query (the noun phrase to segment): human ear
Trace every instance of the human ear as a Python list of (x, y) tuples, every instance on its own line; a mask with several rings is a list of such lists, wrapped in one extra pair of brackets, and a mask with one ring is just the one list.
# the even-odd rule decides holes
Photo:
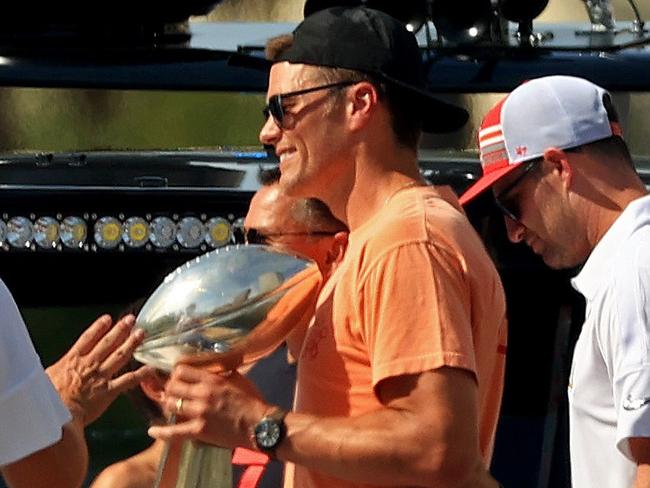
[(352, 129), (361, 127), (365, 125), (374, 108), (379, 103), (377, 90), (370, 82), (361, 82), (352, 86), (349, 91), (349, 114), (351, 118)]
[(140, 382), (140, 386), (144, 394), (151, 400), (160, 404), (165, 399), (165, 386), (168, 378), (164, 378), (159, 374), (155, 374), (147, 377)]
[(564, 185), (568, 188), (570, 187), (573, 179), (573, 169), (569, 160), (569, 156), (567, 152), (556, 148), (550, 148), (544, 151), (544, 162), (551, 165), (551, 170), (559, 176)]
[(327, 254), (327, 264), (331, 266), (339, 264), (343, 258), (347, 247), (348, 239), (348, 232), (338, 232), (333, 235), (330, 248)]

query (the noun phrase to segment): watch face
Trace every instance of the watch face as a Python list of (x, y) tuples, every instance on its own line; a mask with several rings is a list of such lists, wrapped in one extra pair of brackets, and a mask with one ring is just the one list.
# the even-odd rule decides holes
[(255, 429), (255, 439), (259, 448), (264, 449), (273, 449), (279, 443), (281, 436), (281, 427), (277, 421), (269, 418), (265, 418), (258, 423)]

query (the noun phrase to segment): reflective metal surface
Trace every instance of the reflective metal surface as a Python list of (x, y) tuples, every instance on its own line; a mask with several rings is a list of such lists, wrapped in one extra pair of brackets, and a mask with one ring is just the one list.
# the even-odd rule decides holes
[(163, 248), (171, 246), (176, 240), (176, 225), (173, 220), (168, 217), (161, 216), (154, 219), (151, 224), (151, 230), (150, 241), (158, 248)]
[(592, 31), (597, 32), (612, 32), (615, 28), (615, 22), (612, 8), (609, 0), (583, 0), (590, 20), (592, 25)]
[(59, 222), (55, 218), (47, 216), (39, 217), (34, 224), (34, 240), (38, 246), (44, 249), (55, 249), (58, 243), (60, 232)]
[(76, 249), (82, 248), (87, 237), (87, 226), (85, 220), (76, 216), (67, 216), (62, 222), (60, 228), (60, 238), (64, 245), (69, 248)]
[(194, 248), (200, 245), (205, 240), (206, 230), (204, 225), (199, 218), (189, 216), (182, 219), (179, 223), (177, 229), (177, 241), (185, 248)]
[(122, 224), (116, 217), (102, 217), (95, 223), (94, 230), (94, 237), (95, 241), (100, 248), (107, 249), (111, 249), (117, 247), (121, 240), (122, 234)]
[[(314, 308), (314, 287), (297, 286), (305, 283), (316, 272), (313, 262), (269, 248), (267, 246), (227, 246), (201, 256), (181, 266), (170, 274), (147, 301), (136, 319), (136, 326), (147, 331), (147, 337), (133, 356), (139, 361), (168, 371), (178, 362), (190, 363), (214, 372), (229, 371), (256, 360), (274, 350), (297, 322), (296, 317), (304, 316), (306, 307)], [(200, 488), (204, 487), (225, 488), (232, 486), (230, 451), (216, 447), (185, 442), (176, 482), (176, 488)], [(157, 488), (166, 464), (168, 445), (160, 462), (156, 484)], [(169, 423), (176, 422), (174, 415)]]
[(8, 243), (15, 248), (25, 248), (30, 246), (33, 235), (33, 225), (28, 218), (21, 216), (17, 216), (10, 219), (7, 224), (7, 233), (6, 238)]
[(150, 227), (148, 222), (144, 218), (135, 216), (136, 217), (131, 217), (126, 220), (123, 227), (123, 241), (130, 247), (142, 247), (147, 243), (150, 237)]
[(314, 275), (311, 261), (282, 253), (265, 246), (228, 246), (201, 256), (181, 266), (169, 275), (148, 300), (137, 317), (136, 326), (145, 330), (148, 336), (134, 355), (137, 360), (168, 371), (179, 361), (192, 363), (216, 371), (231, 370), (255, 360), (271, 351), (281, 342), (295, 322), (290, 320), (293, 311), (303, 313), (306, 307), (313, 305), (313, 292), (295, 286)]

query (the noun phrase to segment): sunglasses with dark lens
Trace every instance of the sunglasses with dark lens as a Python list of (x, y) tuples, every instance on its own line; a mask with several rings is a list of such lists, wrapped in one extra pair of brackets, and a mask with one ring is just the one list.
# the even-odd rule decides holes
[(334, 235), (336, 233), (331, 231), (293, 232), (286, 232), (264, 233), (254, 228), (249, 228), (247, 229), (243, 229), (243, 243), (248, 244), (259, 244), (261, 245), (268, 244), (269, 240), (274, 237), (291, 236), (322, 236), (322, 237)]
[(495, 203), (498, 209), (507, 217), (515, 222), (519, 222), (521, 218), (520, 208), (517, 201), (514, 199), (509, 199), (508, 196), (514, 189), (531, 171), (535, 167), (537, 163), (541, 162), (544, 158), (538, 158), (530, 161), (525, 165), (523, 171), (505, 188), (502, 191), (495, 195)]
[(267, 105), (263, 109), (263, 115), (266, 121), (271, 115), (278, 127), (283, 128), (283, 124), (285, 117), (285, 113), (283, 103), (285, 99), (294, 97), (317, 91), (326, 90), (348, 86), (357, 83), (357, 81), (348, 80), (334, 83), (327, 84), (300, 90), (271, 96), (268, 101)]

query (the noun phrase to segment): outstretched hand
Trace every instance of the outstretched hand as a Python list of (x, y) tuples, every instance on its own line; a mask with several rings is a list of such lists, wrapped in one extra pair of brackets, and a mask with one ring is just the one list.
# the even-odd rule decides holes
[(143, 379), (153, 373), (153, 369), (145, 366), (137, 370), (116, 376), (121, 368), (127, 364), (136, 348), (143, 341), (144, 333), (140, 329), (133, 331), (135, 320), (133, 315), (126, 316), (113, 325), (111, 317), (104, 314), (96, 320), (79, 338), (69, 351), (55, 363), (46, 370), (57, 391), (75, 419), (81, 421), (85, 427), (97, 419), (120, 393), (135, 386)]

